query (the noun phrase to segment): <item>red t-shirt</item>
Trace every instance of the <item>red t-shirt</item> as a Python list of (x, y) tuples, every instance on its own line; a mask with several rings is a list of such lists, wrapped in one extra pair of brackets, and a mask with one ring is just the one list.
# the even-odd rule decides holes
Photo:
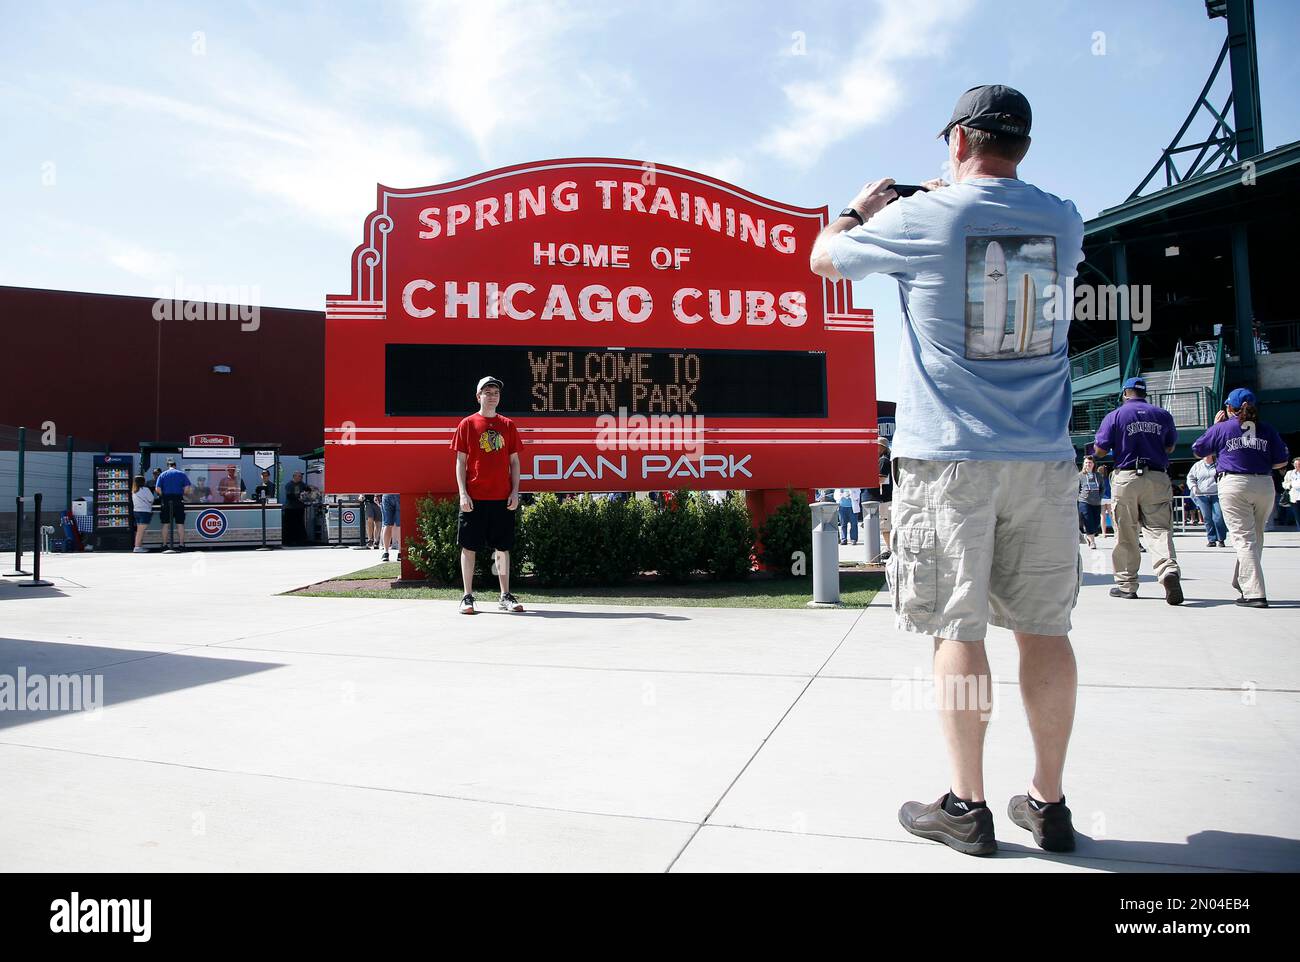
[(511, 492), (510, 457), (518, 452), (519, 445), (517, 429), (513, 421), (500, 415), (485, 417), (477, 412), (461, 420), (451, 444), (454, 451), (467, 453), (467, 489), (471, 499), (504, 500), (509, 498)]

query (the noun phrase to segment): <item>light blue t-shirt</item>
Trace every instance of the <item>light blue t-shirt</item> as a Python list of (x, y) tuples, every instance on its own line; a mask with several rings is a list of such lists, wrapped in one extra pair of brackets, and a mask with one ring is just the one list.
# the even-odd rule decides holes
[(1074, 277), (1082, 258), (1083, 221), (1074, 205), (1015, 178), (978, 178), (895, 201), (860, 226), (835, 236), (830, 244), (830, 257), (841, 275), (857, 281), (872, 273), (887, 273), (898, 279), (904, 326), (899, 357), (897, 423), (892, 445), (893, 456), (933, 460), (996, 460), (1045, 461), (1075, 458), (1068, 431), (1072, 400), (1067, 343)]

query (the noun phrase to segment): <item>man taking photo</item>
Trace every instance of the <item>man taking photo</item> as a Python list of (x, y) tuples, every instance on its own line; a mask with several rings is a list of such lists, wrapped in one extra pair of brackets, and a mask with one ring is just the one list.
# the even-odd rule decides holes
[(518, 433), (513, 421), (496, 413), (501, 398), (502, 382), (490, 375), (479, 380), (476, 395), (480, 406), (478, 412), (460, 421), (451, 445), (457, 454), (455, 471), (460, 501), (458, 528), (464, 595), (460, 604), (461, 614), (476, 614), (473, 587), (476, 553), (485, 549), (496, 551), (496, 563), (501, 593), (498, 609), (508, 612), (523, 612), (523, 607), (509, 591), (510, 553), (514, 546), (516, 517), (519, 504), (520, 467)]
[(1082, 257), (1083, 222), (1074, 205), (1018, 179), (1017, 166), (1028, 150), (1031, 113), (1027, 99), (1015, 89), (995, 84), (966, 91), (942, 132), (955, 182), (929, 181), (921, 191), (900, 200), (890, 178), (870, 182), (818, 237), (810, 259), (813, 272), (833, 280), (888, 273), (899, 281), (903, 308), (896, 432), (892, 444), (894, 482), (889, 583), (898, 628), (933, 637), (935, 681), (952, 776), (949, 791), (933, 803), (907, 802), (898, 814), (905, 830), (976, 856), (996, 852), (993, 818), (983, 791), (983, 746), (991, 705), (982, 704), (991, 687), (984, 641), (989, 623), (1013, 631), (1020, 650), (1020, 686), (1036, 752), (1027, 793), (1011, 798), (1007, 814), (1046, 850), (1070, 851), (1075, 839), (1062, 788), (1063, 767), (1074, 715), (1077, 671), (1068, 633), (1082, 572), (1078, 548), (1077, 471), (1068, 431), (1071, 397), (1067, 343), (1071, 283)]

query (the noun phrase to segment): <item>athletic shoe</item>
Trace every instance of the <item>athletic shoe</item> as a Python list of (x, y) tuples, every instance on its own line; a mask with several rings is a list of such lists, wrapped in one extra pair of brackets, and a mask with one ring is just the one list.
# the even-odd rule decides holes
[(390, 562), (390, 556), (388, 551), (384, 551), (381, 556), (381, 562)]
[(1208, 547), (1212, 548), (1217, 546), (1217, 542), (1215, 541), (1211, 541), (1207, 542), (1207, 547)]
[(905, 803), (899, 810), (899, 822), (908, 832), (919, 837), (941, 842), (962, 853), (977, 856), (993, 855), (997, 850), (991, 812), (985, 805), (960, 816), (952, 816), (943, 809), (946, 794), (937, 801), (929, 804), (913, 801)]
[(1180, 578), (1178, 574), (1174, 574), (1167, 577), (1162, 583), (1166, 596), (1166, 600), (1169, 605), (1181, 605), (1185, 599), (1181, 587)]
[(462, 597), (459, 609), (461, 614), (471, 615), (476, 614), (474, 596), (471, 594), (467, 594)]
[(136, 547), (133, 549), (133, 553), (148, 553), (148, 550), (143, 547)]
[(1035, 842), (1042, 849), (1053, 852), (1068, 852), (1075, 850), (1075, 835), (1071, 821), (1071, 814), (1063, 798), (1057, 803), (1046, 804), (1037, 809), (1030, 805), (1028, 795), (1016, 795), (1009, 801), (1008, 815), (1013, 823), (1031, 832)]
[(1235, 604), (1239, 606), (1253, 608), (1268, 608), (1269, 606), (1267, 599), (1263, 597), (1250, 599), (1242, 597), (1235, 600)]
[(1221, 547), (1226, 547), (1226, 546), (1225, 542), (1221, 540), (1217, 542), (1217, 546), (1223, 548)]
[(524, 608), (520, 602), (510, 593), (506, 593), (501, 596), (498, 606), (500, 610), (507, 612), (523, 612)]
[(1127, 591), (1117, 586), (1110, 589), (1109, 594), (1112, 597), (1131, 599), (1136, 599), (1138, 596), (1136, 591)]

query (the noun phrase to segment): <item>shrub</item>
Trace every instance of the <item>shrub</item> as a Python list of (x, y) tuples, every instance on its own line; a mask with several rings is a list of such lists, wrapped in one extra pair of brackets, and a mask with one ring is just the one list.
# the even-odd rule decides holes
[(705, 497), (701, 503), (702, 527), (703, 568), (715, 578), (722, 580), (733, 580), (747, 578), (753, 568), (755, 537), (752, 521), (742, 492), (732, 491), (721, 503)]
[(805, 493), (788, 489), (788, 501), (773, 511), (761, 525), (758, 536), (762, 544), (760, 556), (765, 566), (778, 576), (790, 576), (792, 572), (792, 557), (795, 552), (802, 552), (806, 561), (811, 560), (811, 514)]
[(541, 494), (526, 512), (523, 526), (526, 532), (528, 559), (539, 582), (552, 585), (611, 585), (627, 581), (641, 569), (647, 512), (646, 502), (635, 499), (623, 500), (595, 499), (587, 495), (564, 501), (553, 494)]
[(437, 501), (427, 497), (418, 502), (416, 526), (419, 539), (410, 539), (406, 546), (408, 556), (416, 568), (430, 580), (438, 585), (454, 585), (460, 582), (459, 556), (460, 550), (457, 541), (458, 502), (446, 499)]
[(703, 516), (698, 495), (684, 489), (677, 492), (669, 499), (656, 503), (650, 512), (646, 529), (646, 566), (656, 571), (668, 581), (685, 582), (691, 573), (704, 567)]
[[(462, 582), (460, 570), (460, 549), (457, 539), (459, 503), (453, 499), (434, 500), (426, 497), (418, 503), (416, 526), (420, 540), (412, 539), (407, 547), (408, 555), (416, 568), (432, 582), (441, 586), (460, 586)], [(494, 551), (481, 551), (476, 554), (475, 586), (497, 588), (497, 577), (491, 570), (494, 558)], [(512, 576), (519, 573), (526, 551), (526, 542), (522, 537), (522, 525), (517, 524), (516, 545), (511, 554)]]

